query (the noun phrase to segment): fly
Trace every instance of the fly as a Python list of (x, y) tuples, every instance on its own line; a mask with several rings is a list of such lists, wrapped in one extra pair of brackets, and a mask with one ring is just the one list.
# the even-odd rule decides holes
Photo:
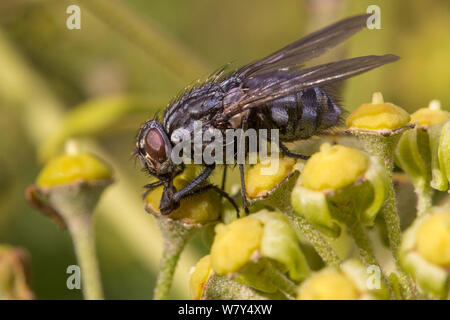
[[(214, 190), (231, 201), (236, 206), (226, 192), (214, 185), (204, 183), (215, 168), (215, 163), (204, 166), (203, 171), (185, 187), (177, 191), (173, 184), (173, 179), (184, 170), (184, 164), (175, 164), (170, 157), (172, 149), (178, 141), (169, 139), (176, 130), (182, 128), (193, 134), (194, 121), (203, 121), (205, 131), (210, 128), (222, 130), (241, 128), (246, 129), (279, 129), (279, 148), (285, 156), (304, 159), (309, 157), (289, 151), (284, 142), (309, 138), (337, 125), (343, 112), (331, 87), (341, 81), (399, 59), (396, 55), (387, 54), (380, 56), (371, 55), (337, 61), (305, 68), (303, 63), (324, 53), (350, 37), (365, 27), (369, 15), (365, 14), (348, 18), (324, 28), (294, 42), (262, 59), (251, 63), (230, 72), (225, 72), (225, 68), (220, 69), (201, 84), (188, 90), (168, 105), (164, 113), (163, 121), (149, 120), (142, 125), (138, 134), (135, 153), (148, 173), (157, 178), (157, 182), (144, 186), (149, 190), (162, 185), (163, 191), (159, 209), (162, 214), (167, 215), (178, 207), (181, 199), (210, 189)], [(246, 197), (243, 164), (239, 164), (241, 180), (241, 190), (244, 209), (248, 212)]]

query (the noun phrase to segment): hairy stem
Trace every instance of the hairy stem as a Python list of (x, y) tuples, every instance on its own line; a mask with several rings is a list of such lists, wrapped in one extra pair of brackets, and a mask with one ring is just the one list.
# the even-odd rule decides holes
[(224, 276), (214, 274), (210, 277), (205, 285), (203, 294), (202, 299), (205, 300), (266, 300), (270, 298), (277, 298), (275, 297), (267, 296), (264, 294), (236, 281), (231, 280)]
[(342, 261), (334, 250), (331, 246), (319, 232), (304, 218), (295, 214), (292, 209), (289, 211), (285, 211), (284, 213), (288, 218), (293, 226), (298, 229), (305, 238), (313, 247), (322, 259), (327, 265), (336, 267), (340, 265)]
[(286, 195), (291, 193), (295, 181), (294, 176), (285, 186), (280, 188), (271, 196), (264, 201), (269, 205), (276, 208), (286, 216), (294, 228), (298, 230), (313, 247), (322, 259), (325, 264), (336, 267), (340, 265), (342, 261), (341, 260), (335, 251), (328, 242), (310, 222), (303, 217), (300, 216), (295, 213), (290, 202), (290, 197), (286, 197)]
[(415, 186), (415, 192), (417, 196), (417, 216), (421, 216), (427, 213), (432, 206), (432, 199), (434, 191), (431, 187), (428, 181), (421, 180), (413, 186)]
[(186, 244), (198, 228), (194, 226), (186, 225), (178, 221), (163, 217), (158, 217), (158, 224), (163, 237), (163, 250), (157, 282), (154, 292), (154, 300), (167, 300), (170, 296), (170, 291), (177, 263), (182, 252)]
[(93, 229), (90, 214), (78, 215), (66, 220), (72, 238), (77, 258), (81, 268), (82, 276), (82, 286), (85, 299), (90, 300), (99, 300), (103, 299), (103, 295), (100, 274), (96, 254)]
[(403, 130), (399, 130), (399, 131), (388, 136), (369, 133), (361, 133), (357, 135), (363, 143), (367, 151), (373, 155), (383, 160), (386, 169), (390, 177), (389, 182), (386, 199), (380, 211), (380, 212), (386, 223), (390, 247), (392, 253), (396, 263), (397, 271), (399, 275), (399, 280), (404, 292), (404, 296), (408, 299), (412, 299), (414, 297), (412, 285), (410, 278), (403, 269), (399, 262), (399, 256), (398, 252), (401, 244), (401, 234), (399, 214), (398, 213), (394, 187), (392, 181), (392, 173), (394, 165), (393, 157), (395, 148), (399, 138)]

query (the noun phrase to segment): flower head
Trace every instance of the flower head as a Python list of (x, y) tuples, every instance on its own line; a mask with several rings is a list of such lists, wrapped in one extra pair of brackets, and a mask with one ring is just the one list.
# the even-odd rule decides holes
[(401, 262), (404, 267), (416, 280), (421, 290), (433, 297), (441, 298), (445, 298), (448, 294), (450, 279), (449, 269), (450, 265), (450, 211), (445, 208), (435, 208), (429, 213), (416, 219), (412, 226), (404, 233), (400, 254)]
[(299, 287), (297, 299), (302, 300), (362, 300), (387, 299), (387, 292), (386, 288), (381, 281), (369, 287), (370, 278), (372, 274), (368, 272), (359, 261), (351, 259), (346, 261), (338, 268), (329, 267), (313, 274), (305, 281)]
[[(349, 210), (358, 215), (361, 220), (367, 225), (372, 225), (377, 212), (384, 201), (388, 176), (378, 160), (359, 150), (339, 145), (332, 146), (323, 143), (319, 153), (314, 154), (307, 162), (301, 175), (291, 195), (291, 202), (294, 209), (298, 214), (305, 217), (320, 230), (331, 236), (338, 236), (340, 231), (339, 223), (340, 217), (335, 214), (343, 209), (348, 214)], [(353, 196), (358, 192), (358, 197)]]
[(351, 129), (374, 131), (378, 131), (395, 130), (406, 126), (410, 120), (409, 114), (401, 108), (391, 103), (384, 102), (382, 94), (379, 92), (375, 92), (372, 98), (372, 102), (367, 104), (363, 104), (350, 114), (346, 121), (347, 127)]
[(441, 109), (441, 104), (439, 100), (432, 100), (427, 108), (422, 108), (411, 114), (411, 122), (417, 124), (421, 126), (425, 126), (442, 123), (450, 119), (450, 113)]
[(283, 272), (288, 271), (290, 279), (301, 280), (309, 273), (309, 268), (300, 247), (295, 233), (284, 216), (280, 213), (263, 210), (248, 216), (234, 221), (227, 225), (219, 224), (216, 228), (216, 235), (211, 250), (211, 264), (213, 269), (217, 274), (226, 275), (236, 275), (239, 280), (262, 291), (271, 292), (277, 289), (277, 284), (262, 276), (256, 278), (253, 271), (258, 270), (258, 274), (263, 274), (269, 269), (269, 265), (279, 269)]

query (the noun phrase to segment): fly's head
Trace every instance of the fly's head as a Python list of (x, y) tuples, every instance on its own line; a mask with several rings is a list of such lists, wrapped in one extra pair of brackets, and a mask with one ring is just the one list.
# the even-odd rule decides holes
[(136, 153), (143, 167), (152, 175), (164, 182), (164, 177), (171, 178), (176, 167), (172, 162), (170, 157), (172, 150), (172, 145), (161, 123), (156, 120), (146, 121), (138, 133), (138, 138), (136, 144)]
[(160, 210), (162, 214), (168, 214), (179, 206), (179, 201), (176, 201), (173, 196), (177, 192), (172, 181), (180, 169), (171, 160), (172, 145), (166, 132), (160, 122), (156, 120), (150, 120), (143, 124), (138, 134), (135, 152), (145, 170), (151, 175), (159, 179), (164, 188), (163, 194), (160, 204)]

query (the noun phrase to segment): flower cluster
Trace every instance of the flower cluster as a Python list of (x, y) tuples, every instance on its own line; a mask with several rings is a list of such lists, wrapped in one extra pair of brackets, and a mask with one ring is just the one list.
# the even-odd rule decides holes
[[(442, 110), (438, 101), (432, 101), (428, 108), (420, 109), (411, 115), (397, 105), (384, 102), (382, 93), (374, 93), (371, 103), (362, 104), (346, 120), (347, 129), (339, 135), (317, 138), (317, 148), (308, 160), (298, 160), (285, 156), (263, 159), (246, 169), (245, 182), (249, 215), (242, 209), (236, 214), (229, 201), (240, 203), (239, 192), (226, 199), (219, 189), (209, 188), (182, 199), (178, 208), (165, 216), (159, 210), (164, 187), (153, 184), (144, 197), (146, 211), (152, 214), (159, 226), (164, 240), (162, 259), (154, 295), (154, 299), (168, 299), (177, 262), (188, 241), (196, 234), (202, 232), (209, 251), (192, 269), (189, 285), (192, 299), (418, 299), (422, 298), (445, 299), (449, 297), (450, 269), (450, 214), (448, 195), (450, 179), (450, 113)], [(29, 187), (26, 194), (30, 203), (48, 215), (71, 232), (81, 265), (88, 274), (85, 293), (87, 298), (101, 298), (101, 291), (89, 224), (91, 213), (103, 190), (112, 180), (109, 168), (94, 156), (84, 153), (68, 153), (51, 160), (40, 174), (35, 185)], [(398, 167), (413, 185), (417, 199), (416, 213), (406, 230), (401, 230), (399, 206), (393, 173)], [(197, 166), (189, 166), (172, 181), (178, 191), (188, 185), (196, 176)], [(435, 192), (442, 198), (439, 206), (433, 201)], [(211, 186), (208, 180), (202, 187)], [(380, 228), (384, 232), (372, 232)]]

